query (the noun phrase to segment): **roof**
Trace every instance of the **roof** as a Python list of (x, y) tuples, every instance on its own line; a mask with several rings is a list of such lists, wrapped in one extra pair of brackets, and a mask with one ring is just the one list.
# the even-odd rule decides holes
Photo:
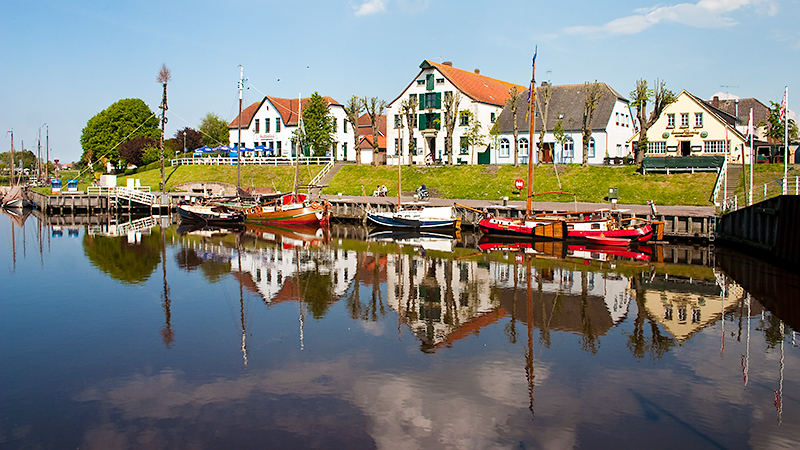
[[(298, 122), (298, 99), (287, 99), (270, 96), (265, 96), (263, 100), (252, 104), (242, 111), (241, 115), (243, 128), (249, 128), (250, 123), (258, 110), (260, 109), (265, 100), (269, 100), (271, 104), (275, 107), (285, 126), (297, 126)], [(329, 106), (343, 106), (331, 97), (323, 96)], [(239, 115), (229, 125), (230, 130), (238, 128), (238, 121)], [(303, 108), (310, 99), (309, 98), (299, 99)]]
[[(552, 131), (559, 120), (562, 120), (562, 125), (565, 130), (580, 130), (582, 125), (585, 100), (585, 84), (570, 84), (566, 85), (553, 85), (551, 98), (548, 107), (547, 130)], [(608, 123), (615, 104), (617, 100), (628, 101), (606, 83), (600, 82), (601, 95), (593, 117), (593, 129), (605, 128)], [(518, 130), (525, 132), (529, 130), (528, 101), (528, 89), (524, 89), (517, 97), (517, 124)], [(513, 115), (510, 107), (506, 106), (497, 120), (501, 132), (513, 132)], [(543, 87), (538, 87), (536, 91), (536, 100), (538, 108), (542, 108), (541, 94)], [(535, 130), (542, 130), (541, 113), (537, 111), (536, 115)]]
[[(372, 149), (372, 141), (373, 143), (371, 132), (370, 134), (361, 136), (359, 143), (359, 149)], [(386, 137), (379, 134), (378, 139), (378, 149), (386, 149)]]
[(753, 109), (754, 125), (768, 121), (769, 108), (761, 102), (755, 98), (733, 99), (720, 99), (717, 97), (709, 101), (701, 100), (713, 111), (722, 117), (725, 116), (727, 122), (732, 125), (737, 124), (746, 124), (749, 119), (749, 112), (751, 108)]
[[(525, 86), (499, 80), (480, 74), (478, 70), (471, 72), (453, 67), (451, 63), (437, 63), (427, 60), (423, 60), (419, 67), (421, 69), (415, 78), (404, 91), (414, 84), (424, 70), (431, 68), (435, 68), (448, 80), (465, 95), (474, 101), (499, 106), (503, 106), (509, 96), (509, 89), (516, 86), (519, 91), (526, 90)], [(396, 99), (389, 103), (394, 103)]]
[[(372, 131), (371, 122), (370, 118), (368, 114), (364, 113), (359, 117), (358, 124), (358, 135), (372, 135)], [(379, 129), (379, 136), (386, 136), (386, 115), (384, 114), (380, 116)]]

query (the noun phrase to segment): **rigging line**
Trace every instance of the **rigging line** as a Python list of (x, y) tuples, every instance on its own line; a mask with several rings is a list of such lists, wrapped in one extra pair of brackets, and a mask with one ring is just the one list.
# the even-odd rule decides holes
[[(147, 118), (138, 126), (120, 141), (100, 156), (97, 157), (97, 162), (100, 162), (100, 158), (105, 156), (117, 147), (123, 143), (127, 142), (127, 138), (129, 137), (145, 124), (150, 118), (155, 116), (157, 114), (154, 112)], [(84, 171), (81, 170), (78, 174), (79, 177)]]

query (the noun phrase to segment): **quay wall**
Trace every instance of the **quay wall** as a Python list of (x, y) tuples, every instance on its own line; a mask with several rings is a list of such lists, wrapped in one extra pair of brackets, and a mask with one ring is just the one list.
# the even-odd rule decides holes
[(746, 245), (753, 249), (795, 264), (800, 263), (800, 234), (798, 230), (800, 223), (800, 196), (792, 195), (781, 195), (724, 215), (720, 217), (717, 233), (719, 238), (733, 243)]

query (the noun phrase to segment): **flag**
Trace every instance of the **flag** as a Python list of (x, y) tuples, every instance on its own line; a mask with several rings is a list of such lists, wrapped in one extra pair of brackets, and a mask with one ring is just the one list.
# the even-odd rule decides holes
[(753, 111), (751, 107), (750, 111), (748, 124), (746, 132), (746, 136), (749, 140), (753, 135)]
[(787, 106), (787, 101), (788, 87), (784, 94), (780, 107), (780, 120), (782, 123), (785, 119), (785, 115)]

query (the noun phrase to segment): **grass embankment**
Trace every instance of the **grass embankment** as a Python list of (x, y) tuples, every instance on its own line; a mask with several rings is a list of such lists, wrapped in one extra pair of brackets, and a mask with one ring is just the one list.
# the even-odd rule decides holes
[[(646, 204), (649, 199), (660, 205), (711, 205), (709, 200), (716, 178), (716, 173), (676, 174), (638, 174), (633, 166), (620, 166), (616, 167), (571, 165), (567, 166), (539, 166), (534, 169), (533, 192), (538, 193), (556, 191), (575, 193), (577, 201), (599, 203), (605, 201), (610, 187), (618, 188), (619, 203)], [(422, 167), (406, 166), (402, 168), (403, 195), (410, 195), (423, 181), (434, 197), (497, 200), (507, 195), (510, 200), (525, 200), (527, 188), (518, 193), (514, 187), (515, 178), (527, 179), (527, 166), (516, 167), (504, 165), (483, 165), (477, 166)], [(390, 197), (397, 194), (397, 168), (393, 166), (344, 166), (322, 193), (331, 194), (361, 195), (361, 184), (369, 196), (377, 184), (386, 184)], [(547, 194), (535, 197), (539, 201), (559, 201), (570, 202), (576, 199), (570, 195)]]
[[(711, 206), (710, 198), (716, 179), (716, 173), (638, 174), (633, 166), (594, 166), (584, 167), (577, 165), (551, 166), (535, 166), (533, 192), (562, 191), (576, 193), (577, 201), (600, 203), (606, 201), (610, 186), (618, 189), (620, 203), (633, 204), (646, 204), (650, 199), (659, 205), (690, 205)], [(456, 199), (498, 200), (505, 196), (512, 200), (525, 200), (527, 188), (518, 193), (514, 188), (515, 178), (527, 179), (527, 166), (483, 165), (479, 166), (446, 166), (440, 167), (402, 166), (403, 195), (411, 196), (416, 188), (424, 181), (433, 196)], [(390, 196), (396, 196), (398, 183), (397, 166), (348, 165), (341, 168), (322, 193), (329, 194), (362, 195), (362, 185), (367, 195), (371, 195), (376, 185), (386, 184)], [(237, 166), (195, 166), (165, 166), (166, 190), (174, 190), (179, 183), (193, 181), (215, 181), (236, 184)], [(240, 166), (240, 185), (272, 187), (282, 192), (292, 191), (294, 177), (294, 166)], [(762, 164), (754, 166), (754, 187), (783, 177), (783, 164)], [(126, 177), (140, 179), (142, 185), (157, 189), (160, 181), (160, 172), (158, 168), (126, 176), (119, 176), (118, 185), (124, 186)], [(317, 174), (322, 166), (300, 166), (300, 184), (306, 184)], [(536, 197), (537, 201), (556, 201), (571, 202), (574, 198), (570, 195), (547, 194)], [(790, 166), (789, 177), (800, 175), (800, 166)], [(85, 191), (88, 179), (79, 184), (79, 190)], [(746, 184), (743, 176), (738, 187), (740, 191)]]

